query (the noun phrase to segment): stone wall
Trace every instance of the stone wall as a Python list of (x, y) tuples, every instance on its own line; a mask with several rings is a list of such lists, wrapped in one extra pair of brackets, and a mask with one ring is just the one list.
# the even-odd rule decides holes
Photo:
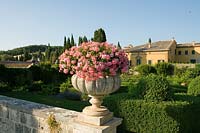
[(56, 120), (60, 125), (60, 129), (59, 133), (111, 133), (115, 133), (116, 131), (116, 127), (121, 124), (122, 119), (118, 118), (114, 118), (103, 126), (97, 126), (85, 123), (80, 122), (77, 118), (78, 114), (81, 114), (78, 112), (74, 111), (45, 105), (27, 101), (23, 100), (21, 100), (0, 95), (0, 133), (51, 133), (50, 129), (47, 123), (47, 119), (48, 119), (51, 113), (55, 116)]
[(78, 112), (73, 111), (55, 107), (47, 106), (47, 105), (30, 102), (13, 98), (6, 97), (0, 95), (0, 133), (35, 133), (39, 132), (40, 133), (48, 133), (50, 132), (49, 127), (47, 123), (47, 118), (48, 118), (50, 114), (54, 114), (56, 119), (56, 121), (60, 123), (61, 131), (61, 132), (65, 133), (72, 132), (72, 122), (73, 118), (77, 116)]

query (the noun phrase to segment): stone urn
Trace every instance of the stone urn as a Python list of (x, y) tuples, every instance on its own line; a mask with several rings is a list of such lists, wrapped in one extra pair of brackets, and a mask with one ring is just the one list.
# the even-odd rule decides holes
[(110, 114), (110, 112), (105, 106), (101, 106), (103, 99), (104, 96), (114, 92), (118, 90), (120, 88), (121, 82), (120, 77), (119, 75), (113, 76), (107, 76), (103, 78), (100, 78), (96, 80), (92, 81), (86, 81), (85, 79), (81, 78), (79, 78), (76, 74), (72, 76), (72, 84), (74, 88), (83, 93), (87, 94), (92, 98), (88, 101), (93, 105), (85, 107), (83, 110), (83, 114), (87, 115), (88, 116), (98, 117), (105, 116)]

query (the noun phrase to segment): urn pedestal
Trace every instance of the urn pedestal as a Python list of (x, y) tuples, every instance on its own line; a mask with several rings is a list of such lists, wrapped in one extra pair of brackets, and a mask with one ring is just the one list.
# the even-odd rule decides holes
[(85, 107), (82, 112), (78, 116), (78, 120), (82, 122), (99, 126), (103, 125), (113, 119), (113, 113), (109, 111), (106, 107), (101, 105), (103, 102), (103, 98), (104, 96), (116, 91), (117, 90), (120, 88), (121, 82), (119, 75), (113, 76), (109, 76), (92, 81), (86, 81), (85, 79), (81, 78), (80, 79), (77, 75), (73, 75), (72, 78), (72, 84), (74, 87), (74, 88), (83, 93), (87, 94), (92, 98), (88, 101), (93, 105)]

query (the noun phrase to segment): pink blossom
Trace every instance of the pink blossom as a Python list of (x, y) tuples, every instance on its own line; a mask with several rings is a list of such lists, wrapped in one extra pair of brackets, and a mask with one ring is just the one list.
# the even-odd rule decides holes
[(112, 62), (107, 62), (106, 64), (107, 66), (111, 66), (112, 64)]
[(119, 61), (119, 59), (113, 59), (112, 62), (112, 64), (117, 64)]
[(71, 62), (73, 65), (76, 64), (76, 60), (72, 60)]
[(63, 71), (66, 75), (68, 73), (68, 69), (64, 69), (64, 71)]
[(74, 74), (74, 72), (72, 71), (70, 71), (70, 74)]
[(117, 49), (116, 46), (113, 45), (106, 42), (101, 43), (97, 42), (84, 42), (79, 46), (70, 48), (70, 50), (65, 50), (65, 52), (61, 54), (59, 58), (60, 62), (59, 67), (59, 71), (64, 73), (77, 74), (77, 76), (83, 78), (88, 81), (93, 80), (107, 76), (113, 76), (117, 74), (119, 73), (117, 72), (127, 72), (128, 68), (128, 59), (126, 53), (122, 50)]

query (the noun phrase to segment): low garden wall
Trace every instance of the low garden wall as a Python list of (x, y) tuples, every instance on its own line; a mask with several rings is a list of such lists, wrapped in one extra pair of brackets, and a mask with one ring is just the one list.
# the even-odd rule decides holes
[(35, 133), (37, 132), (46, 133), (50, 132), (50, 129), (47, 120), (50, 115), (50, 114), (54, 114), (57, 122), (60, 123), (60, 129), (61, 127), (63, 133), (72, 132), (72, 118), (76, 117), (78, 112), (73, 111), (45, 105), (26, 101), (8, 97), (4, 96), (0, 96), (0, 128), (2, 133)]
[[(113, 121), (110, 127), (109, 122), (103, 126), (96, 126), (88, 124), (84, 124), (77, 121), (76, 120), (77, 116), (79, 112), (64, 109), (45, 105), (26, 101), (8, 97), (0, 95), (0, 133), (53, 133), (54, 131), (58, 131), (61, 133), (85, 133), (83, 132), (92, 133), (115, 133), (116, 131), (116, 127), (122, 122), (116, 119), (118, 118), (114, 118), (114, 124)], [(50, 121), (50, 116), (52, 116), (51, 119)]]

